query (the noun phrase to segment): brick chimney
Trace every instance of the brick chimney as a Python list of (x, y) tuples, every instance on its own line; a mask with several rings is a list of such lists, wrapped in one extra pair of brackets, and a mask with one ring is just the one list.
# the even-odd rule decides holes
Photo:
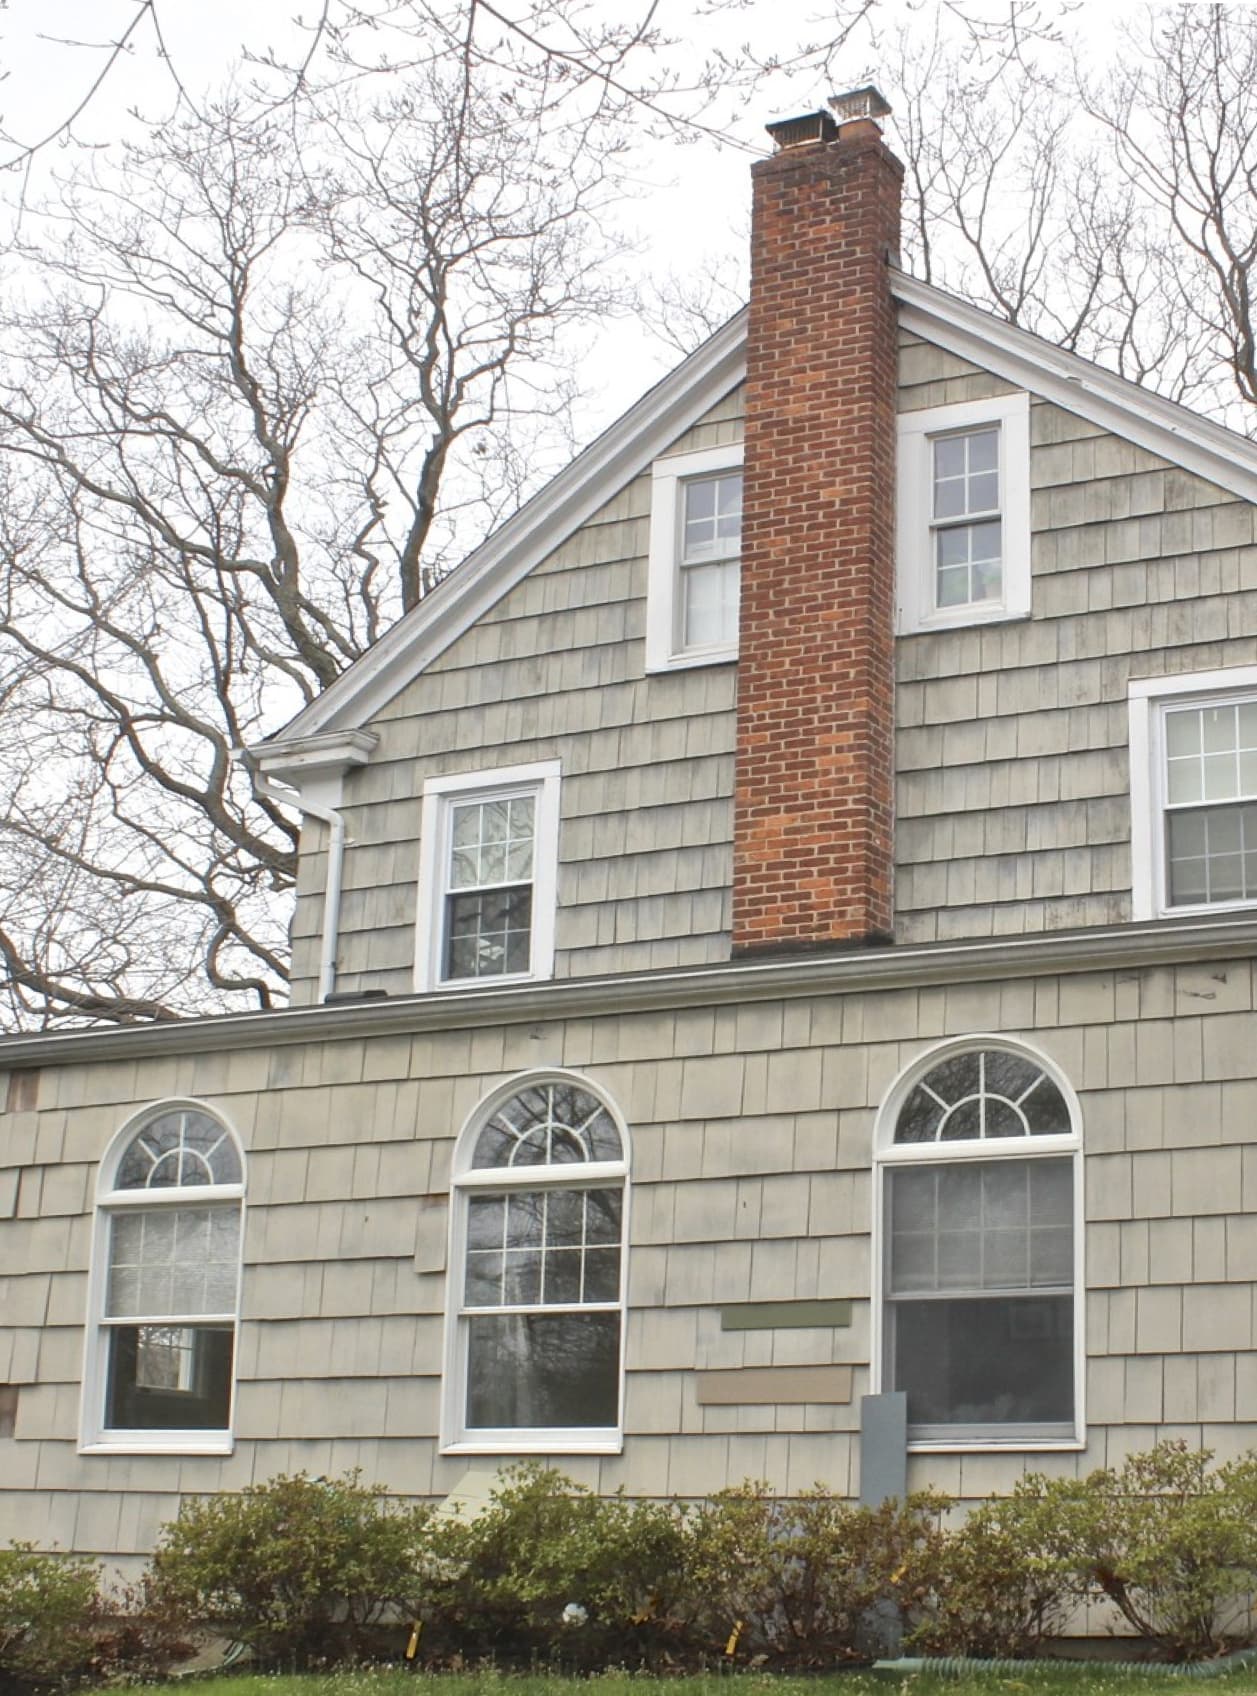
[(890, 940), (892, 929), (893, 809), (893, 635), (897, 336), (886, 262), (898, 253), (901, 166), (882, 142), (878, 120), (889, 108), (873, 89), (832, 101), (839, 121), (824, 112), (768, 127), (779, 151), (753, 168), (752, 258), (748, 345), (734, 839), (733, 953), (787, 953)]

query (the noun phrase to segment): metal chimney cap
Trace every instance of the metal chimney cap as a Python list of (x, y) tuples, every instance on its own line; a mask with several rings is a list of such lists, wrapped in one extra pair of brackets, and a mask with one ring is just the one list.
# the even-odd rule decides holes
[(838, 126), (828, 112), (816, 111), (796, 118), (774, 122), (765, 126), (778, 151), (791, 147), (818, 142), (830, 142), (837, 138)]
[(879, 120), (889, 115), (892, 108), (875, 86), (868, 85), (858, 89), (830, 97), (827, 103), (840, 124), (860, 119)]

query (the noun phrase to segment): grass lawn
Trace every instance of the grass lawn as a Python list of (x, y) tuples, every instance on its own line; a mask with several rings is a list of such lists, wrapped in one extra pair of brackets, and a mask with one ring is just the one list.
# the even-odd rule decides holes
[[(897, 1691), (916, 1696), (1098, 1696), (1166, 1696), (1213, 1691), (1230, 1696), (1257, 1696), (1257, 1663), (1209, 1680), (1113, 1672), (1099, 1662), (1080, 1666), (1048, 1666), (1017, 1677), (991, 1673), (964, 1678), (914, 1677), (896, 1680), (860, 1673), (802, 1676), (764, 1674), (753, 1672), (660, 1679), (617, 1673), (582, 1680), (554, 1675), (510, 1675), (494, 1673), (427, 1674), (399, 1668), (314, 1675), (231, 1675), (195, 1679), (184, 1691), (195, 1696), (894, 1696)], [(168, 1696), (174, 1687), (166, 1686), (156, 1696)]]

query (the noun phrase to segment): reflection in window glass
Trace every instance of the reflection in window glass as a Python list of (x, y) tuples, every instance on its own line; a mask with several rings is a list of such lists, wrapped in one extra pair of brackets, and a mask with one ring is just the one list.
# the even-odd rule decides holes
[[(569, 1081), (556, 1078), (519, 1089), (497, 1107), (476, 1136), (470, 1172), (518, 1176), (503, 1188), (466, 1188), (463, 1197), (465, 1240), (460, 1337), (465, 1369), (464, 1430), (469, 1435), (482, 1431), (609, 1430), (618, 1424), (624, 1191), (617, 1167), (623, 1160), (623, 1145), (614, 1117), (597, 1097)], [(601, 1182), (593, 1186), (571, 1182), (581, 1168), (597, 1163)]]
[(1033, 1059), (1009, 1049), (964, 1050), (938, 1061), (908, 1093), (894, 1123), (893, 1146), (905, 1156), (914, 1147), (946, 1157), (891, 1162), (884, 1175), (884, 1375), (887, 1386), (907, 1393), (910, 1434), (921, 1439), (1004, 1440), (1071, 1436), (1074, 1406), (1074, 1156), (1067, 1154), (972, 1159), (975, 1146), (1072, 1134), (1073, 1120), (1060, 1088)]
[(1000, 517), (999, 429), (991, 425), (971, 431), (937, 438), (932, 443), (932, 525), (935, 571), (935, 603), (938, 608), (960, 607), (999, 599), (1003, 593), (1002, 528)]
[(718, 476), (691, 479), (682, 485), (681, 540), (679, 559), (679, 646), (683, 650), (732, 645), (738, 637), (739, 563), (742, 516), (742, 475), (740, 471)]
[(1024, 1057), (997, 1050), (968, 1051), (941, 1061), (910, 1093), (896, 1121), (894, 1141), (898, 1144), (1063, 1134), (1071, 1129), (1070, 1113), (1060, 1090), (1045, 1072)]
[(1166, 895), (1169, 906), (1196, 906), (1257, 900), (1257, 700), (1243, 700), (1167, 709), (1164, 714), (1164, 754)]
[(532, 961), (533, 889), (537, 796), (532, 793), (509, 796), (489, 796), (450, 807), (450, 844), (445, 903), (444, 951), (441, 970), (445, 980), (527, 973)]
[(467, 1423), (469, 1429), (611, 1428), (617, 1425), (620, 1315), (616, 1313), (536, 1312), (472, 1317), (468, 1320), (469, 1356)]
[(241, 1156), (233, 1139), (215, 1119), (200, 1110), (177, 1108), (156, 1115), (135, 1134), (118, 1162), (113, 1191), (101, 1199), (107, 1215), (103, 1313), (99, 1321), (105, 1380), (101, 1423), (106, 1433), (224, 1432), (228, 1429), (241, 1252)]

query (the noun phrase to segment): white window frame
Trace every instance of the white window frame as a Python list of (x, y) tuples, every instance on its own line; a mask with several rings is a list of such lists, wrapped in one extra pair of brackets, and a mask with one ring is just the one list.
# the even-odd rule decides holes
[[(986, 400), (966, 402), (898, 415), (897, 522), (897, 621), (900, 634), (962, 627), (1029, 616), (1031, 611), (1030, 445), (1028, 393), (1023, 391)], [(932, 501), (933, 480), (932, 443), (939, 437), (973, 432), (983, 427), (999, 428), (999, 451), (1002, 593), (999, 599), (941, 608), (936, 604)]]
[[(495, 987), (512, 983), (547, 980), (553, 975), (555, 938), (560, 787), (561, 765), (556, 760), (428, 779), (423, 787), (415, 961), (415, 988), (421, 992)], [(443, 976), (446, 906), (446, 877), (450, 853), (450, 834), (454, 804), (483, 799), (503, 799), (530, 794), (536, 799), (530, 961), (528, 971), (450, 979)]]
[(1166, 807), (1164, 720), (1168, 707), (1231, 705), (1257, 698), (1257, 666), (1249, 665), (1168, 677), (1133, 679), (1128, 686), (1131, 828), (1132, 916), (1136, 921), (1253, 910), (1257, 905), (1253, 900), (1171, 905), (1168, 898), (1164, 816)]
[(646, 637), (646, 672), (658, 672), (721, 663), (737, 659), (738, 642), (684, 647), (680, 632), (681, 597), (680, 593), (682, 504), (685, 483), (698, 479), (734, 472), (742, 468), (744, 455), (741, 443), (676, 455), (656, 461), (652, 469), (651, 515), (649, 545)]
[[(484, 1097), (464, 1123), (455, 1146), (451, 1178), (449, 1272), (444, 1335), (440, 1451), (447, 1454), (620, 1453), (623, 1447), (628, 1271), (630, 1231), (630, 1145), (626, 1123), (609, 1093), (580, 1072), (544, 1067), (514, 1076)], [(589, 1307), (591, 1311), (618, 1312), (620, 1347), (618, 1364), (617, 1415), (614, 1427), (534, 1428), (483, 1428), (471, 1434), (465, 1424), (468, 1355), (463, 1297), (467, 1244), (468, 1198), (475, 1192), (541, 1188), (620, 1188), (622, 1193), (619, 1303)], [(611, 1116), (621, 1139), (622, 1159), (616, 1162), (590, 1162), (559, 1166), (473, 1169), (471, 1163), (480, 1132), (496, 1110), (515, 1095), (531, 1087), (555, 1082), (569, 1084), (595, 1097)]]
[[(1048, 1056), (1022, 1040), (992, 1033), (977, 1033), (940, 1042), (923, 1051), (896, 1078), (879, 1108), (874, 1135), (870, 1385), (874, 1393), (894, 1387), (886, 1382), (886, 1173), (892, 1169), (930, 1164), (1071, 1157), (1073, 1164), (1073, 1300), (1074, 1419), (1072, 1436), (1026, 1438), (1010, 1426), (1007, 1437), (985, 1433), (966, 1438), (962, 1427), (954, 1435), (909, 1438), (909, 1453), (1067, 1452), (1082, 1449), (1086, 1443), (1085, 1226), (1081, 1112), (1077, 1095), (1061, 1070)], [(894, 1136), (899, 1114), (911, 1092), (926, 1074), (950, 1057), (983, 1049), (1009, 1052), (1042, 1069), (1060, 1091), (1070, 1112), (1070, 1134), (978, 1139), (938, 1144), (895, 1144)]]
[[(236, 1391), (240, 1340), (247, 1169), (243, 1139), (220, 1110), (192, 1097), (160, 1100), (131, 1117), (112, 1140), (100, 1164), (93, 1227), (78, 1450), (82, 1454), (163, 1454), (212, 1455), (233, 1453)], [(240, 1218), (240, 1250), (234, 1307), (229, 1312), (196, 1316), (200, 1322), (233, 1326), (231, 1382), (228, 1387), (228, 1422), (226, 1428), (168, 1430), (111, 1428), (105, 1422), (111, 1327), (105, 1323), (110, 1267), (111, 1230), (114, 1218), (131, 1210), (233, 1206)], [(234, 1144), (241, 1166), (241, 1183), (117, 1191), (113, 1184), (127, 1150), (146, 1125), (168, 1113), (195, 1112), (214, 1120)]]

